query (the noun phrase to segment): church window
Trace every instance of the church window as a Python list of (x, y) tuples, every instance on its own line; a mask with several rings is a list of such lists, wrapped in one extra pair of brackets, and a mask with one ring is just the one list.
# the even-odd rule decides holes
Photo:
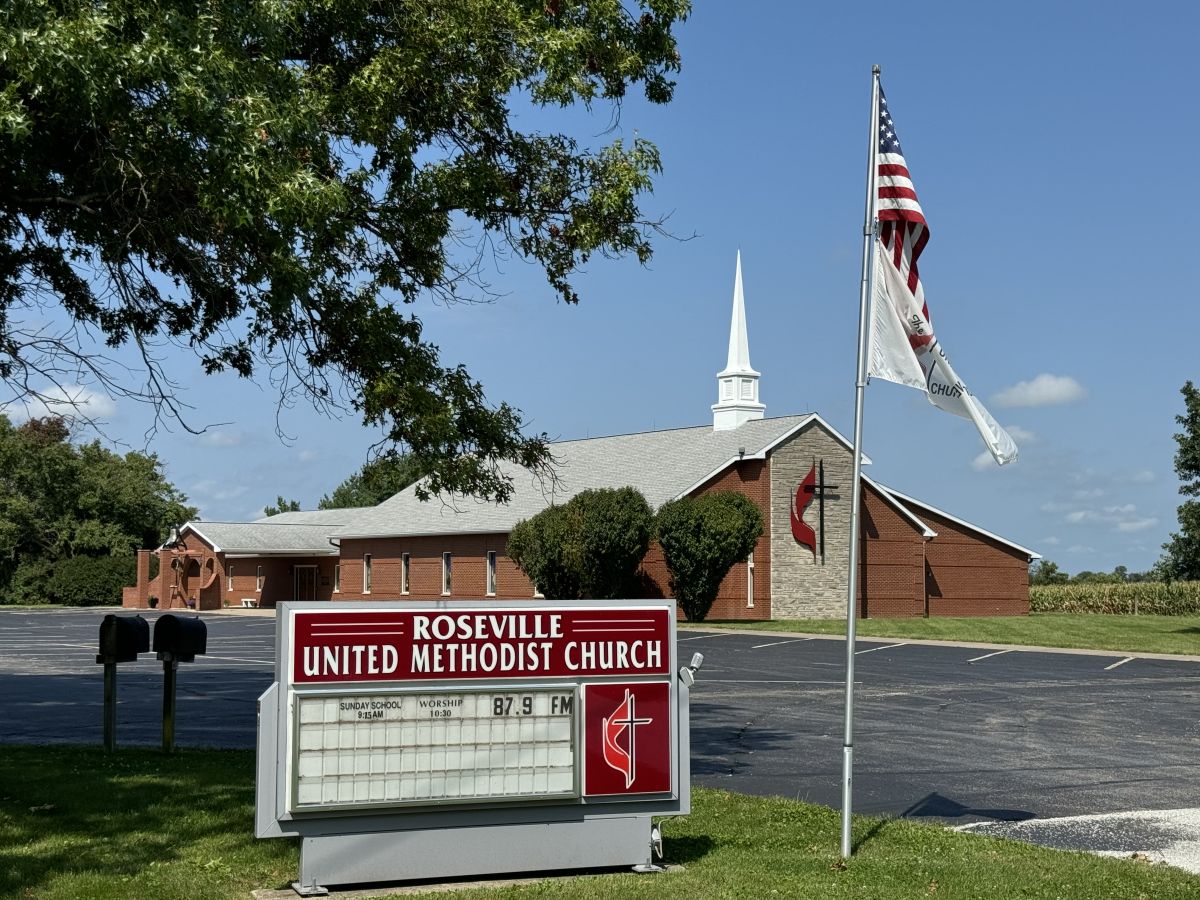
[(734, 379), (722, 379), (722, 400), (732, 400), (734, 397)]

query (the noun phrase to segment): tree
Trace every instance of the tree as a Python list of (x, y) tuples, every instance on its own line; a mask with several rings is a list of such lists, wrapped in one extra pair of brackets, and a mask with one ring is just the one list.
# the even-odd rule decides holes
[(653, 528), (653, 513), (643, 495), (631, 486), (618, 489), (600, 489), (583, 491), (571, 498), (566, 507), (577, 534), (578, 548), (576, 558), (583, 597), (599, 599), (613, 599), (631, 596), (639, 568), (649, 547)]
[[(1171, 534), (1168, 542), (1163, 545), (1165, 553), (1156, 567), (1166, 580), (1200, 580), (1200, 500), (1188, 499), (1177, 508), (1179, 531)], [(1183, 429), (1174, 435), (1178, 448), (1174, 458), (1175, 471), (1181, 482), (1179, 493), (1189, 497), (1200, 497), (1200, 392), (1189, 379), (1181, 390), (1185, 403), (1185, 413), (1176, 417), (1176, 423)]]
[(562, 506), (552, 506), (528, 520), (518, 523), (510, 535), (506, 552), (547, 598), (556, 599), (592, 598), (611, 599), (630, 596), (635, 584), (639, 567), (649, 547), (652, 530), (653, 514), (643, 495), (633, 487), (616, 489), (597, 489), (581, 491)]
[(332, 509), (374, 506), (390, 498), (418, 480), (422, 474), (421, 464), (412, 455), (387, 453), (365, 463), (359, 471), (349, 476), (328, 495), (323, 496), (318, 505), (318, 509)]
[(676, 599), (690, 622), (703, 621), (715, 601), (722, 581), (734, 564), (748, 556), (763, 531), (763, 519), (760, 511), (749, 498), (737, 492), (717, 492), (696, 497), (685, 497), (666, 503), (660, 508), (655, 521), (656, 533), (671, 575), (671, 586)]
[(282, 495), (278, 495), (274, 505), (267, 505), (263, 510), (263, 516), (269, 517), (286, 512), (295, 512), (301, 510), (300, 502), (296, 500), (287, 500)]
[[(69, 430), (61, 419), (35, 419), (16, 427), (0, 415), (0, 593), (7, 600), (37, 601), (57, 598), (67, 602), (119, 600), (119, 591), (113, 596), (111, 585), (132, 571), (134, 550), (159, 546), (171, 529), (195, 515), (196, 509), (186, 506), (186, 498), (164, 478), (158, 458), (137, 453), (118, 455), (93, 442), (78, 447), (69, 441)], [(91, 586), (85, 580), (89, 560), (94, 562)]]
[(1063, 584), (1068, 583), (1069, 575), (1065, 572), (1060, 570), (1057, 564), (1047, 559), (1041, 559), (1030, 566), (1029, 577), (1029, 585), (1040, 585)]
[[(680, 61), (672, 28), (689, 13), (689, 0), (588, 3), (563, 0), (361, 0), (267, 3), (113, 0), (109, 2), (12, 0), (0, 18), (0, 377), (18, 396), (57, 394), (82, 380), (155, 403), (158, 414), (186, 422), (163, 361), (183, 349), (207, 372), (269, 373), (285, 404), (303, 396), (321, 409), (351, 408), (390, 442), (406, 446), (428, 476), (420, 492), (462, 491), (504, 500), (512, 493), (501, 460), (543, 470), (551, 463), (544, 436), (523, 436), (520, 412), (504, 403), (493, 407), (463, 367), (445, 367), (404, 303), (494, 297), (483, 280), (483, 253), (515, 254), (538, 264), (562, 301), (576, 303), (573, 275), (594, 253), (650, 258), (657, 222), (646, 219), (638, 205), (661, 166), (657, 149), (640, 137), (590, 149), (565, 134), (517, 130), (512, 108), (619, 102), (637, 84), (652, 103), (669, 103)], [(145, 384), (124, 383), (114, 365), (76, 342), (79, 332), (98, 334), (111, 347), (132, 347), (145, 366)]]
[(578, 551), (575, 533), (569, 523), (570, 518), (565, 506), (553, 505), (529, 519), (518, 522), (509, 535), (506, 553), (529, 578), (538, 592), (548, 599), (576, 599), (582, 596), (579, 568), (576, 562)]

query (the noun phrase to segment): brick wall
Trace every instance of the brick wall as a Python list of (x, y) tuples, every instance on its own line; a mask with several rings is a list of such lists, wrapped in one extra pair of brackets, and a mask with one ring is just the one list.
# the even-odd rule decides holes
[(952, 521), (923, 506), (907, 502), (909, 508), (939, 534), (926, 547), (926, 584), (930, 615), (954, 616), (1027, 615), (1029, 611), (1028, 558), (1020, 551)]
[[(486, 597), (487, 551), (496, 551), (496, 600), (533, 600), (533, 587), (530, 581), (504, 553), (508, 534), (478, 534), (471, 535), (431, 536), (344, 540), (341, 544), (342, 590), (334, 599), (347, 600), (382, 599), (477, 599)], [(451, 592), (446, 596), (442, 590), (442, 564), (445, 551), (451, 554)], [(371, 554), (371, 593), (363, 594), (363, 559), (365, 554)], [(409, 591), (404, 595), (401, 584), (402, 556), (409, 553)]]
[[(240, 609), (243, 599), (251, 599), (261, 606), (269, 607), (295, 598), (295, 567), (312, 566), (316, 571), (316, 600), (331, 600), (335, 566), (339, 561), (334, 557), (226, 557), (224, 553), (217, 553), (194, 533), (187, 532), (177, 549), (159, 550), (159, 574), (153, 579), (148, 579), (149, 551), (140, 551), (138, 559), (138, 585), (124, 589), (122, 605), (131, 608), (147, 608), (149, 596), (158, 597), (158, 609), (186, 609), (188, 599), (193, 601), (197, 610), (218, 609), (227, 606)], [(174, 560), (181, 560), (182, 569), (172, 566)], [(262, 588), (258, 587), (260, 566), (262, 573)], [(233, 571), (232, 581), (228, 578), (230, 565)]]
[(922, 534), (913, 523), (899, 512), (872, 487), (864, 482), (860, 523), (859, 575), (857, 588), (859, 616), (881, 618), (923, 616), (924, 612), (924, 557), (925, 541)]

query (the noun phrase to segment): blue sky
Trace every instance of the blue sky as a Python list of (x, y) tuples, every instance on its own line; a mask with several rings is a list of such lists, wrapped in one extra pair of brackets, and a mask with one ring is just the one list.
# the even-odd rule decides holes
[[(924, 3), (891, 10), (874, 4), (700, 3), (680, 32), (683, 66), (674, 103), (659, 108), (630, 97), (613, 128), (610, 109), (521, 112), (524, 128), (560, 128), (591, 144), (637, 133), (659, 144), (666, 171), (644, 206), (683, 240), (659, 240), (652, 262), (596, 260), (578, 282), (583, 301), (577, 308), (559, 304), (534, 267), (510, 259), (492, 277), (505, 298), (489, 305), (418, 306), (415, 310), (447, 363), (464, 362), (493, 398), (522, 408), (533, 430), (570, 438), (708, 423), (725, 357), (735, 254), (742, 251), (751, 354), (769, 416), (814, 411), (850, 434), (871, 63), (881, 64), (889, 103), (932, 235), (920, 265), (933, 322), (959, 373), (1021, 446), (1021, 460), (1002, 469), (980, 459), (984, 447), (969, 423), (933, 409), (916, 391), (877, 381), (867, 391), (864, 448), (873, 458), (872, 477), (1043, 553), (1069, 571), (1149, 568), (1175, 523), (1174, 426), (1184, 380), (1200, 378), (1189, 162), (1200, 137), (1195, 108), (1194, 44), (1200, 21), (1194, 4)], [(281, 424), (296, 440), (278, 441), (273, 388), (181, 369), (176, 370), (196, 421), (228, 423), (201, 436), (161, 431), (149, 445), (206, 519), (244, 519), (282, 493), (308, 508), (360, 465), (374, 437), (351, 417), (329, 421), (301, 407), (284, 411)], [(141, 449), (149, 416), (132, 404), (100, 402), (109, 435)]]

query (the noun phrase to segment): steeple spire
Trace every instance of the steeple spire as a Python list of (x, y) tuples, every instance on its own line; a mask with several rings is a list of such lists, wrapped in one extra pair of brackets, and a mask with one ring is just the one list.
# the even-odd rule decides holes
[(718, 402), (712, 408), (714, 415), (714, 430), (727, 430), (736, 428), (746, 421), (763, 418), (765, 405), (759, 402), (758, 383), (760, 373), (751, 368), (748, 343), (740, 254), (739, 249), (736, 264), (732, 314), (726, 368), (717, 374), (718, 384)]

